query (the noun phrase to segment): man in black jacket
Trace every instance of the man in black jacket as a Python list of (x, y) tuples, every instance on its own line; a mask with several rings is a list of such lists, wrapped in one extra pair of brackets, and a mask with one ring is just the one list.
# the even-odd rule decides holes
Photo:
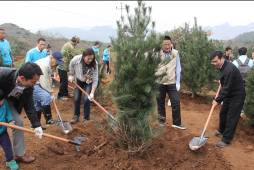
[(214, 51), (211, 56), (211, 63), (216, 68), (220, 70), (220, 82), (222, 87), (218, 97), (213, 100), (213, 105), (220, 105), (223, 101), (222, 107), (220, 113), (220, 117), (219, 128), (216, 133), (216, 136), (222, 136), (222, 140), (217, 143), (216, 146), (222, 148), (229, 144), (232, 140), (234, 136), (238, 121), (239, 121), (241, 111), (243, 107), (245, 96), (245, 92), (244, 83), (241, 75), (239, 71), (232, 63), (228, 61), (223, 58), (223, 52), (219, 51)]
[[(33, 100), (33, 86), (39, 79), (42, 72), (40, 68), (37, 64), (29, 62), (25, 64), (18, 70), (10, 68), (0, 67), (0, 100), (7, 99), (8, 102), (13, 115), (13, 118), (15, 122), (15, 125), (23, 127), (23, 121), (20, 115), (23, 107), (31, 123), (37, 137), (41, 138), (43, 133), (42, 129), (35, 110)], [(23, 131), (13, 130), (13, 148), (16, 160), (22, 162), (29, 163), (34, 161), (35, 159), (34, 157), (25, 155), (24, 135)]]

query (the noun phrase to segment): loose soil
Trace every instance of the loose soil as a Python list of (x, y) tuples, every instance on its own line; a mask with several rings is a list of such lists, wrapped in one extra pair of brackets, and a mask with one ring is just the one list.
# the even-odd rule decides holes
[[(219, 170), (231, 169), (236, 170), (249, 170), (254, 169), (254, 150), (253, 141), (254, 143), (253, 129), (247, 128), (241, 120), (237, 129), (236, 135), (231, 145), (223, 149), (218, 149), (213, 145), (220, 139), (213, 134), (218, 125), (218, 118), (219, 108), (217, 108), (213, 115), (206, 134), (210, 137), (206, 145), (198, 151), (194, 152), (188, 148), (189, 141), (195, 136), (199, 136), (209, 113), (210, 105), (201, 98), (193, 99), (186, 94), (181, 94), (181, 104), (182, 120), (188, 129), (183, 131), (175, 129), (171, 127), (171, 108), (167, 106), (167, 126), (161, 130), (162, 134), (154, 139), (147, 151), (141, 154), (133, 154), (129, 153), (118, 146), (114, 138), (107, 129), (106, 117), (104, 113), (100, 111), (96, 105), (91, 104), (91, 121), (84, 124), (80, 122), (74, 125), (74, 131), (67, 135), (62, 134), (60, 128), (55, 126), (48, 127), (44, 132), (70, 139), (81, 135), (85, 136), (85, 141), (83, 142), (79, 152), (76, 151), (74, 146), (67, 143), (59, 142), (45, 137), (40, 140), (29, 134), (25, 134), (27, 153), (36, 156), (37, 160), (30, 164), (26, 164), (20, 163), (20, 169), (27, 170), (90, 170), (94, 169), (103, 170), (119, 169), (134, 170), (142, 169), (151, 170), (167, 170), (171, 169), (188, 170), (192, 169)], [(70, 121), (73, 115), (73, 102), (70, 98), (68, 101), (57, 101), (58, 106), (64, 120)], [(114, 113), (116, 112), (109, 97), (98, 98), (98, 100), (106, 109)], [(5, 169), (3, 152), (1, 150), (0, 155), (0, 170)], [(24, 118), (25, 127), (30, 128), (29, 120)], [(52, 117), (57, 118), (54, 111)], [(44, 117), (41, 122), (44, 124)], [(21, 117), (24, 117), (24, 112)]]

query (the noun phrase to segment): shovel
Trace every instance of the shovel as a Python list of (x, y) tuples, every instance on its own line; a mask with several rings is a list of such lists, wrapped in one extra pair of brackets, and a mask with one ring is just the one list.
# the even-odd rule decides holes
[[(116, 121), (115, 117), (103, 107), (95, 100), (93, 99), (92, 101), (105, 113), (113, 120)], [(74, 82), (75, 86), (83, 92), (81, 93), (83, 93), (87, 96), (88, 96), (90, 95), (77, 84)]]
[[(72, 144), (78, 146), (80, 146), (82, 141), (80, 140), (77, 139), (79, 138), (74, 138), (74, 140), (70, 140), (63, 138), (52, 135), (45, 133), (43, 133), (43, 136), (53, 139), (64, 142)], [(10, 128), (19, 130), (30, 133), (34, 134), (36, 133), (32, 130), (22, 127), (6, 123), (2, 122), (0, 122), (0, 126), (5, 126)]]
[[(66, 134), (67, 134), (73, 130), (73, 129), (69, 122), (65, 121), (62, 120), (61, 115), (58, 108), (56, 104), (55, 98), (53, 98), (53, 104), (57, 114), (60, 121), (59, 124), (60, 122), (60, 126), (61, 128), (63, 133)], [(58, 123), (57, 121), (57, 125), (59, 125)]]
[[(200, 137), (196, 137), (192, 138), (192, 139), (189, 143), (189, 148), (194, 151), (197, 150), (203, 146), (207, 142), (208, 138), (206, 137), (204, 137), (205, 132), (207, 128), (209, 122), (212, 114), (216, 106), (217, 105), (212, 105), (208, 118), (205, 124), (204, 128)], [(221, 88), (221, 85), (220, 85), (217, 91), (215, 99), (218, 96)]]

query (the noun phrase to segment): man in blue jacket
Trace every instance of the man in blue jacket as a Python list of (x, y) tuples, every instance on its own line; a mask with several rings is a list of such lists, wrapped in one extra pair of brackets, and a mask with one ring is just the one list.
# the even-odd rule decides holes
[(46, 45), (46, 40), (43, 38), (39, 38), (37, 41), (37, 45), (36, 47), (29, 50), (26, 55), (25, 62), (35, 62), (40, 59), (46, 57), (48, 53), (47, 54)]
[(13, 65), (14, 60), (11, 52), (11, 48), (9, 43), (5, 38), (5, 34), (6, 36), (5, 30), (2, 28), (0, 28), (0, 66), (5, 67), (12, 67)]

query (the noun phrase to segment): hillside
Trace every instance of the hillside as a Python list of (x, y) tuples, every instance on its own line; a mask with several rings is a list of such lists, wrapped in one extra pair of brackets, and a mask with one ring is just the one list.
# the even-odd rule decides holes
[[(55, 51), (60, 50), (63, 44), (68, 41), (68, 39), (63, 37), (57, 37), (52, 34), (53, 35), (48, 34), (46, 35), (39, 32), (35, 34), (29, 31), (14, 24), (10, 23), (6, 23), (1, 25), (0, 26), (0, 27), (5, 29), (7, 34), (7, 39), (10, 41), (11, 45), (14, 55), (25, 55), (28, 50), (36, 46), (36, 40), (41, 37), (45, 38), (47, 42), (48, 43), (52, 46), (52, 50)], [(80, 44), (77, 46), (80, 48), (86, 48), (92, 45), (94, 42), (82, 40)], [(79, 35), (74, 33), (73, 33), (73, 35)]]

